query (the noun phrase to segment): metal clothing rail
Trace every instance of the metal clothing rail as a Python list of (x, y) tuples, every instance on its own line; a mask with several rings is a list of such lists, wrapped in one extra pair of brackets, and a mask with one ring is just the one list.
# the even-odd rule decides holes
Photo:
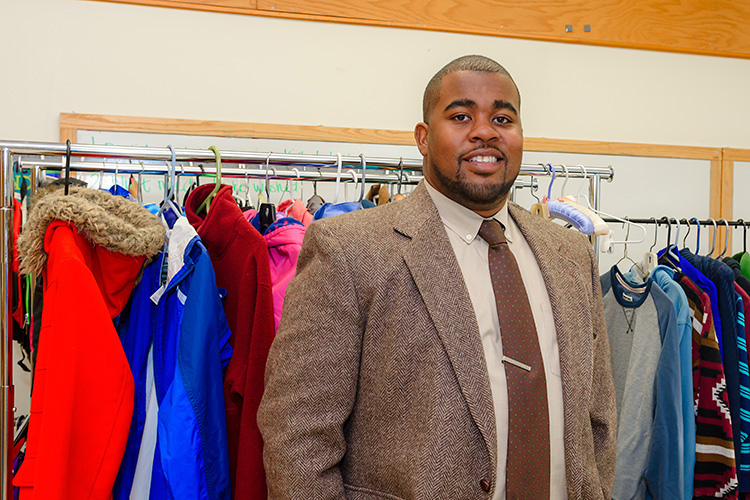
[[(12, 351), (11, 310), (9, 287), (11, 273), (12, 211), (14, 192), (14, 178), (13, 163), (16, 159), (23, 165), (36, 165), (40, 167), (60, 170), (63, 164), (59, 162), (53, 165), (40, 156), (66, 156), (67, 146), (62, 143), (0, 141), (0, 246), (0, 296), (4, 298), (0, 306), (0, 422), (0, 500), (11, 499), (11, 474), (14, 413), (11, 356)], [(222, 176), (235, 177), (302, 178), (312, 180), (334, 180), (338, 175), (320, 171), (338, 167), (338, 160), (346, 170), (354, 169), (354, 175), (342, 172), (341, 181), (363, 177), (355, 171), (365, 165), (369, 168), (395, 172), (365, 173), (366, 180), (377, 182), (417, 182), (421, 177), (422, 160), (403, 158), (353, 157), (237, 151), (221, 151), (222, 162), (248, 166), (244, 168), (228, 167), (222, 169)], [(172, 160), (172, 153), (168, 148), (111, 146), (72, 144), (70, 148), (71, 170), (164, 174), (170, 172), (166, 164), (154, 163)], [(570, 178), (588, 179), (593, 208), (599, 209), (601, 180), (613, 180), (614, 172), (612, 167), (590, 167), (578, 165), (523, 164), (520, 173), (529, 176), (563, 175)], [(176, 149), (175, 160), (179, 162), (200, 162), (213, 163), (216, 158), (212, 151), (200, 149)], [(180, 166), (178, 174), (214, 173), (213, 167)], [(527, 184), (522, 181), (515, 187), (534, 187), (533, 179)], [(286, 166), (290, 169), (279, 171), (277, 166)], [(402, 169), (421, 174), (400, 173)], [(115, 160), (134, 160), (139, 163), (131, 163)], [(252, 170), (249, 165), (263, 166)], [(102, 161), (91, 163), (92, 157)]]

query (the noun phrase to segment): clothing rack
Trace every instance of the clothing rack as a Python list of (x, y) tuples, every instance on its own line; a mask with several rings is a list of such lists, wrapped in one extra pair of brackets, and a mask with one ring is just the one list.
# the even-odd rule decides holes
[[(62, 170), (65, 163), (52, 161), (42, 156), (66, 157), (67, 151), (72, 159), (69, 170), (135, 174), (168, 174), (170, 169), (165, 162), (173, 160), (172, 152), (167, 148), (71, 144), (69, 148), (63, 143), (0, 141), (0, 261), (0, 296), (6, 298), (0, 305), (0, 428), (3, 434), (0, 440), (0, 500), (11, 499), (11, 476), (14, 411), (12, 377), (13, 362), (9, 362), (12, 351), (11, 309), (9, 287), (11, 275), (14, 181), (14, 161), (23, 166), (36, 166), (47, 169)], [(335, 180), (340, 177), (335, 172), (340, 168), (354, 171), (354, 175), (348, 172), (341, 172), (340, 181), (361, 179), (365, 167), (384, 171), (365, 175), (366, 181), (415, 183), (421, 180), (422, 159), (364, 157), (342, 157), (338, 155), (315, 155), (237, 151), (222, 151), (222, 162), (244, 166), (222, 168), (222, 176), (273, 179)], [(533, 176), (564, 175), (571, 178), (589, 179), (592, 207), (598, 210), (600, 203), (601, 181), (614, 179), (613, 167), (588, 167), (576, 165), (523, 164), (520, 175), (532, 176), (532, 180), (525, 186), (522, 182), (518, 187), (533, 187)], [(215, 172), (214, 167), (203, 167), (184, 163), (214, 162), (216, 158), (212, 151), (200, 149), (176, 149), (174, 160), (183, 164), (176, 173), (196, 175)], [(290, 167), (285, 170), (277, 170), (279, 166)], [(36, 175), (32, 169), (32, 181)]]

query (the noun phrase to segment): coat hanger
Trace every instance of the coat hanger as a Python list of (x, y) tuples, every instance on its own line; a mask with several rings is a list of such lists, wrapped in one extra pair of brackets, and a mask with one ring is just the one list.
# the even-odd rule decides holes
[(138, 184), (137, 197), (139, 204), (143, 205), (143, 174), (145, 170), (145, 166), (143, 161), (140, 160), (141, 170), (138, 174), (137, 181)]
[(546, 164), (552, 173), (552, 178), (548, 187), (548, 191), (547, 196), (543, 199), (543, 203), (546, 204), (548, 211), (550, 217), (561, 219), (569, 223), (578, 230), (583, 233), (589, 235), (594, 234), (594, 223), (587, 215), (577, 208), (558, 200), (551, 200), (552, 187), (556, 177), (556, 170), (552, 164)]
[[(346, 172), (347, 173), (352, 177), (352, 179), (354, 188), (354, 192), (356, 193), (356, 189), (358, 185), (358, 180), (356, 171), (352, 169), (351, 169)], [(348, 193), (347, 183), (344, 183), (344, 198), (347, 202), (349, 200)]]
[(71, 140), (70, 142), (69, 138), (66, 142), (65, 170), (64, 185), (64, 193), (66, 196), (69, 194), (70, 174), (71, 145)]
[(686, 249), (686, 241), (691, 229), (690, 221), (685, 218), (680, 219), (687, 225), (687, 230), (683, 238), (683, 243), (682, 247)]
[(716, 240), (717, 227), (717, 223), (713, 218), (709, 218), (709, 220), (712, 224), (714, 228), (712, 242), (711, 250), (709, 252), (706, 256), (710, 256), (714, 253)]
[(700, 236), (701, 226), (699, 220), (694, 217), (690, 219), (690, 222), (694, 221), (695, 222), (697, 227), (696, 244), (695, 255), (698, 255), (700, 246)]
[(336, 164), (337, 168), (336, 175), (335, 194), (333, 204), (337, 204), (339, 197), (342, 168), (342, 158), (341, 153), (336, 153)]
[(742, 224), (743, 230), (743, 253), (746, 253), (746, 248), (747, 230), (747, 226), (744, 220), (742, 219), (738, 219), (737, 222)]
[(172, 145), (167, 145), (171, 153), (171, 162), (167, 163), (168, 167), (169, 187), (165, 181), (164, 192), (164, 199), (156, 215), (161, 217), (167, 208), (173, 211), (174, 215), (179, 215), (180, 211), (172, 201), (173, 191), (175, 181), (176, 159), (176, 153)]
[(403, 157), (400, 157), (399, 162), (399, 174), (398, 178), (399, 178), (398, 184), (397, 195), (401, 195), (403, 172), (404, 163), (403, 161)]
[(658, 255), (652, 251), (657, 242), (658, 226), (657, 220), (653, 217), (651, 218), (655, 224), (654, 236), (654, 240), (651, 246), (647, 252), (644, 252), (644, 255), (640, 265), (640, 269), (644, 272), (644, 278), (648, 277), (658, 265)]
[(201, 213), (205, 207), (206, 214), (208, 214), (211, 202), (219, 190), (221, 186), (221, 155), (219, 149), (213, 145), (208, 148), (213, 152), (215, 156), (216, 168), (216, 173), (215, 186), (212, 190), (199, 206), (197, 210), (196, 209), (196, 214)]
[(722, 218), (717, 222), (721, 222), (723, 221), (726, 226), (725, 237), (724, 247), (722, 251), (717, 258), (719, 261), (724, 256), (728, 248), (728, 239), (730, 228), (729, 224), (727, 220), (723, 218)]
[(626, 259), (630, 261), (634, 266), (642, 271), (640, 264), (636, 263), (633, 259), (629, 257), (628, 252), (628, 246), (631, 223), (627, 219), (627, 215), (623, 220), (627, 221), (626, 228), (627, 226), (626, 234), (623, 247), (623, 255), (615, 264), (616, 267), (621, 262)]
[(367, 169), (365, 155), (361, 154), (359, 155), (361, 162), (361, 166), (362, 170), (361, 177), (361, 188), (360, 192), (359, 203), (361, 204), (365, 196), (366, 182), (366, 171)]
[(266, 159), (265, 168), (265, 184), (266, 198), (268, 201), (259, 205), (259, 217), (260, 233), (264, 234), (268, 228), (276, 221), (276, 209), (274, 204), (270, 203), (269, 177), (270, 159), (272, 153), (269, 153)]

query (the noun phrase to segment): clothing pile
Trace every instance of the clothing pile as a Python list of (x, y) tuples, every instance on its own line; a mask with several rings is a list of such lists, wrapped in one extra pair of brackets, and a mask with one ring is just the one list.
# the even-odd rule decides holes
[(651, 498), (662, 499), (747, 498), (750, 490), (750, 381), (746, 340), (750, 335), (750, 324), (744, 324), (750, 310), (750, 254), (744, 252), (721, 260), (694, 254), (688, 248), (679, 249), (672, 244), (660, 252), (657, 267), (648, 273), (639, 264), (623, 275), (615, 265), (601, 277), (618, 414), (617, 461), (613, 499)]

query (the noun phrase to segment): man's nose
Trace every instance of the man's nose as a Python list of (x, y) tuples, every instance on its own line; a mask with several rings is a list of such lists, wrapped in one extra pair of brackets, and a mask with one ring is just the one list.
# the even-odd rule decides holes
[(499, 135), (496, 129), (489, 120), (483, 120), (475, 120), (474, 125), (471, 131), (471, 139), (475, 141), (488, 142), (499, 139)]

